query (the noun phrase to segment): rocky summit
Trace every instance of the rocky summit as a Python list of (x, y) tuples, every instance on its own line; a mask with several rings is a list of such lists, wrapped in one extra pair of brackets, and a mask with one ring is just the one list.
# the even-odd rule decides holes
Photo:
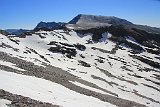
[(80, 14), (67, 23), (45, 22), (40, 22), (34, 30), (18, 35), (7, 33), (6, 31), (0, 30), (0, 106), (6, 107), (160, 107), (160, 33), (160, 29), (152, 27), (140, 25), (136, 25), (124, 19), (121, 19), (116, 17), (104, 16), (84, 15)]
[(75, 24), (81, 26), (79, 27), (84, 27), (91, 28), (98, 27), (109, 26), (113, 24), (116, 25), (114, 24), (119, 25), (132, 25), (132, 23), (126, 20), (115, 17), (107, 16), (100, 16), (90, 15), (80, 14), (78, 15), (69, 22), (69, 24), (73, 24), (73, 25)]

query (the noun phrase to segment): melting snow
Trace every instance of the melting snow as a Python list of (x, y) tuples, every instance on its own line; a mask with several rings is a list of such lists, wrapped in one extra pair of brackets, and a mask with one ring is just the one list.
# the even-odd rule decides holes
[(9, 92), (27, 97), (44, 102), (47, 102), (55, 104), (66, 107), (91, 107), (89, 106), (96, 107), (116, 107), (116, 106), (109, 103), (100, 101), (99, 99), (88, 96), (86, 96), (82, 94), (80, 94), (68, 89), (63, 86), (56, 83), (54, 83), (50, 81), (39, 78), (34, 77), (30, 76), (20, 75), (21, 74), (12, 73), (0, 70), (0, 89), (3, 89)]

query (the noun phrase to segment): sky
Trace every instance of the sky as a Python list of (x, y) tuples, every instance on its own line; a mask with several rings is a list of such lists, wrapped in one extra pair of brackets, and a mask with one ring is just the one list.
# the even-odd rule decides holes
[(160, 28), (160, 0), (0, 0), (0, 29), (17, 29), (21, 28), (26, 29), (32, 29), (41, 21), (50, 22), (54, 21), (59, 22), (67, 22), (71, 20), (71, 19), (79, 14), (104, 15), (102, 16), (115, 16), (120, 18), (125, 19), (134, 23), (137, 24), (147, 25)]

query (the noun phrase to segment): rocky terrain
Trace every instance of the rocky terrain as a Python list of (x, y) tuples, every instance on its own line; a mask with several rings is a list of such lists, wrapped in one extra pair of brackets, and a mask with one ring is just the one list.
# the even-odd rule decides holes
[(136, 25), (128, 21), (114, 17), (97, 16), (89, 15), (79, 15), (69, 22), (59, 26), (56, 23), (56, 28), (54, 28), (56, 22), (52, 25), (44, 22), (37, 27), (32, 31), (24, 33), (20, 35), (12, 35), (0, 29), (0, 106), (5, 107), (81, 107), (160, 107), (160, 37), (159, 28), (154, 28), (140, 25)]

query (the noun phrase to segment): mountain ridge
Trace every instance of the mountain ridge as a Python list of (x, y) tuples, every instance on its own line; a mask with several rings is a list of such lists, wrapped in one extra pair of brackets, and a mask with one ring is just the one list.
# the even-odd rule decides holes
[[(142, 30), (144, 30), (148, 32), (155, 33), (160, 33), (160, 28), (152, 27), (144, 25), (133, 24), (133, 23), (128, 21), (124, 19), (119, 18), (114, 16), (102, 16), (92, 15), (80, 14), (76, 16), (73, 19), (67, 23), (61, 22), (41, 22), (33, 29), (45, 28), (49, 29), (48, 30), (64, 28), (65, 27), (72, 29), (87, 29), (99, 27), (108, 27), (112, 25), (120, 25), (133, 29), (131, 28), (136, 28)], [(41, 27), (40, 25), (41, 23)]]
[(5, 31), (9, 33), (10, 34), (16, 35), (20, 35), (26, 32), (29, 32), (31, 30), (23, 29), (6, 29)]
[(114, 16), (106, 16), (96, 15), (92, 15), (80, 14), (75, 17), (70, 21), (69, 20), (69, 24), (76, 24), (83, 23), (83, 21), (85, 21), (84, 24), (85, 22), (94, 23), (98, 22), (101, 23), (116, 24), (121, 25), (125, 24), (126, 26), (126, 24), (131, 25), (132, 23), (124, 19), (119, 18)]
[(49, 30), (58, 29), (64, 26), (66, 24), (63, 22), (45, 22), (41, 21), (41, 22), (37, 24), (37, 25), (34, 29), (34, 30), (43, 28), (47, 28)]

